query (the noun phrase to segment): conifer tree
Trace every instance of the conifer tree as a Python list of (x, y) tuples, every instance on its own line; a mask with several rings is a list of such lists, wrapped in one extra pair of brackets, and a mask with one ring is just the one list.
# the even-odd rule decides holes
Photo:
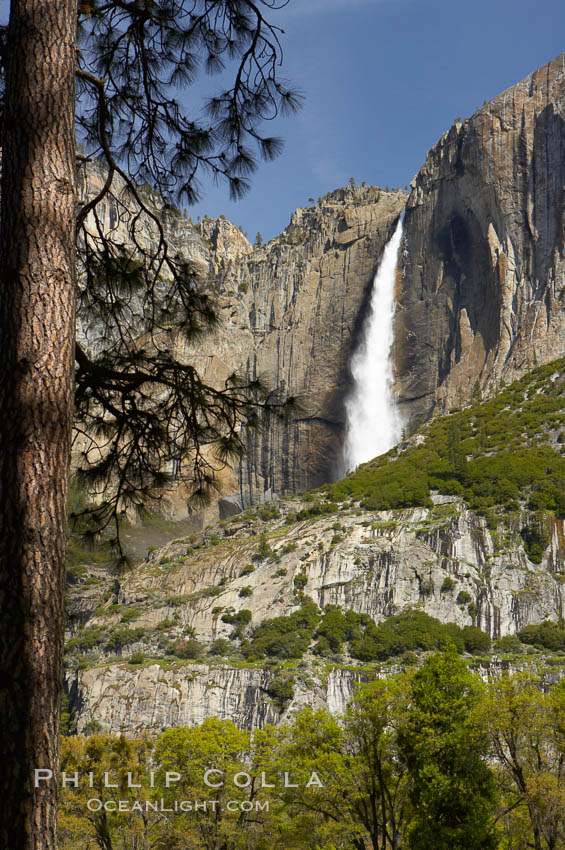
[[(89, 441), (98, 435), (104, 450), (89, 470), (90, 477), (114, 485), (113, 495), (96, 516), (100, 528), (125, 507), (138, 503), (166, 480), (167, 448), (175, 434), (175, 460), (190, 459), (193, 494), (204, 497), (215, 473), (202, 447), (215, 441), (220, 460), (243, 450), (237, 427), (242, 418), (253, 425), (265, 400), (258, 384), (243, 384), (233, 377), (224, 388), (207, 387), (193, 367), (174, 358), (169, 345), (172, 324), (191, 339), (213, 324), (214, 310), (193, 272), (172, 245), (162, 215), (177, 197), (196, 200), (202, 170), (227, 180), (232, 197), (241, 197), (256, 166), (256, 154), (270, 160), (281, 150), (280, 140), (259, 133), (261, 122), (298, 106), (297, 96), (278, 76), (281, 53), (278, 28), (265, 18), (286, 0), (91, 0), (78, 5), (70, 0), (11, 0), (9, 25), (0, 28), (2, 119), (2, 229), (0, 239), (0, 451), (0, 761), (0, 846), (22, 850), (55, 849), (55, 780), (34, 787), (34, 768), (57, 772), (58, 707), (62, 672), (63, 598), (66, 554), (65, 500), (68, 476), (76, 358), (76, 404)], [(179, 90), (194, 83), (200, 70), (212, 73), (231, 66), (234, 83), (207, 100), (207, 121), (200, 121), (200, 103), (177, 97)], [(81, 204), (75, 186), (75, 78), (77, 82), (76, 129), (87, 159), (100, 167), (101, 185)], [(75, 342), (77, 235), (78, 233), (81, 310), (89, 309), (99, 327), (99, 345), (90, 352)], [(123, 230), (105, 227), (102, 205), (113, 210)], [(140, 239), (142, 224), (155, 234), (149, 241)], [(147, 182), (153, 202), (139, 187)]]

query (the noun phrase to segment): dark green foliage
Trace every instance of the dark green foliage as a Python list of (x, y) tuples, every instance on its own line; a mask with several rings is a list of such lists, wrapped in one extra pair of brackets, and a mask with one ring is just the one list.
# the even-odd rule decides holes
[(264, 656), (283, 658), (300, 658), (308, 648), (320, 618), (320, 613), (315, 603), (308, 599), (304, 599), (299, 610), (288, 616), (283, 616), (263, 621), (254, 631), (246, 654), (249, 659), (266, 657)]
[(322, 655), (339, 654), (345, 641), (350, 639), (355, 619), (358, 615), (348, 612), (344, 614), (341, 609), (336, 606), (327, 606), (321, 623), (316, 633), (318, 639), (314, 651), (318, 654)]
[(244, 577), (251, 574), (255, 571), (255, 567), (254, 566), (250, 564), (243, 568), (240, 572), (240, 577)]
[(179, 658), (191, 660), (198, 660), (202, 658), (204, 654), (204, 649), (202, 645), (199, 641), (192, 639), (176, 641), (170, 648), (171, 653)]
[(474, 403), (462, 411), (433, 420), (424, 430), (426, 442), (397, 455), (396, 449), (364, 465), (340, 481), (324, 489), (328, 498), (336, 500), (356, 499), (368, 510), (383, 510), (416, 506), (431, 506), (430, 490), (463, 497), (473, 509), (484, 512), (495, 506), (503, 506), (528, 498), (530, 509), (552, 511), (561, 516), (565, 515), (565, 458), (555, 448), (550, 435), (561, 428), (562, 418), (565, 357), (553, 363), (535, 370), (488, 401)]
[(516, 635), (505, 635), (495, 641), (494, 648), (498, 652), (520, 652), (522, 648), (520, 638)]
[(74, 712), (67, 694), (63, 689), (61, 696), (60, 719), (60, 731), (61, 735), (66, 736), (71, 735), (76, 733), (76, 722), (74, 716)]
[(529, 558), (532, 562), (537, 564), (541, 563), (545, 549), (549, 545), (551, 538), (545, 517), (538, 515), (531, 516), (528, 523), (521, 531), (521, 536), (524, 543), (524, 548)]
[(106, 642), (106, 649), (109, 651), (120, 651), (123, 647), (141, 640), (146, 633), (146, 628), (141, 628), (129, 629), (118, 629), (110, 634)]
[(491, 645), (490, 637), (480, 629), (475, 626), (466, 626), (462, 629), (465, 651), (471, 654), (483, 654), (489, 652)]
[(121, 617), (120, 622), (125, 624), (133, 621), (139, 617), (141, 613), (141, 610), (136, 608), (130, 608), (125, 611)]
[(398, 741), (400, 753), (408, 769), (410, 780), (410, 796), (414, 809), (414, 817), (409, 831), (408, 842), (411, 850), (494, 850), (499, 842), (493, 832), (492, 819), (496, 797), (496, 787), (493, 773), (487, 764), (488, 738), (483, 729), (473, 721), (473, 710), (480, 700), (481, 686), (452, 649), (429, 657), (414, 675), (411, 685), (410, 706), (406, 721), (400, 731)]
[(443, 581), (441, 587), (441, 592), (444, 593), (452, 591), (455, 588), (456, 584), (453, 578), (449, 576), (446, 576)]
[(280, 511), (276, 504), (267, 504), (262, 506), (257, 509), (257, 515), (260, 519), (264, 521), (268, 521), (273, 519), (277, 519), (281, 517)]
[(294, 578), (293, 582), (295, 589), (299, 591), (303, 590), (306, 585), (308, 581), (307, 576), (304, 572), (299, 572)]
[[(296, 514), (296, 520), (301, 521), (337, 512), (340, 507), (335, 502), (319, 501), (314, 501), (312, 505), (308, 508), (303, 509)], [(287, 517), (287, 522), (289, 522), (290, 513)]]
[(421, 611), (411, 611), (390, 617), (379, 625), (366, 615), (355, 615), (352, 619), (349, 611), (350, 619), (358, 620), (348, 636), (350, 643), (350, 655), (362, 661), (385, 660), (392, 657), (401, 655), (406, 651), (427, 651), (436, 649), (448, 642), (453, 642), (459, 651), (464, 651), (464, 637), (461, 629), (454, 624), (445, 624)]
[(259, 546), (256, 553), (256, 558), (263, 560), (271, 558), (275, 556), (275, 554), (268, 542), (265, 534), (262, 534), (259, 539)]
[[(369, 615), (343, 610), (336, 606), (327, 606), (322, 616), (315, 604), (309, 599), (303, 599), (301, 608), (293, 614), (263, 621), (254, 631), (251, 640), (242, 650), (249, 659), (257, 659), (265, 657), (286, 658), (301, 658), (315, 638), (314, 654), (333, 658), (347, 650), (352, 657), (363, 662), (381, 661), (400, 656), (407, 652), (435, 650), (451, 642), (460, 653), (482, 654), (490, 649), (490, 638), (476, 627), (468, 626), (462, 629), (453, 623), (445, 624), (421, 611), (409, 611), (390, 617), (377, 625)], [(223, 615), (222, 620), (232, 623), (234, 615)]]
[(229, 624), (234, 624), (238, 626), (245, 626), (252, 620), (252, 612), (248, 609), (242, 609), (238, 612), (233, 614), (229, 613), (224, 614), (221, 618), (222, 622)]
[(105, 629), (101, 628), (86, 628), (76, 636), (72, 638), (66, 643), (65, 648), (67, 652), (77, 651), (87, 651), (95, 648), (101, 645), (104, 640)]
[(521, 642), (527, 644), (552, 651), (565, 650), (565, 624), (562, 620), (558, 623), (547, 620), (537, 625), (528, 625), (519, 631), (518, 636)]
[(280, 711), (283, 709), (287, 702), (293, 698), (295, 682), (294, 677), (283, 672), (278, 672), (268, 685), (267, 692), (276, 704)]
[(228, 655), (231, 650), (230, 642), (223, 638), (219, 638), (212, 642), (209, 648), (209, 652), (211, 655), (224, 656)]
[(461, 590), (457, 596), (456, 601), (458, 605), (464, 605), (472, 602), (472, 598), (471, 594), (464, 590)]
[(253, 593), (253, 589), (249, 586), (245, 586), (239, 590), (238, 596), (243, 598), (250, 597)]
[(128, 663), (135, 665), (143, 663), (145, 659), (145, 655), (142, 651), (138, 651), (129, 656)]

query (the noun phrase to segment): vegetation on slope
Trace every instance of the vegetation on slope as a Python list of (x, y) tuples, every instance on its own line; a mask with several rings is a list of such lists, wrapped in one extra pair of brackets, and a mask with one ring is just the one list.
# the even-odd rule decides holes
[(409, 611), (389, 617), (378, 626), (369, 615), (343, 610), (333, 604), (320, 611), (311, 599), (304, 599), (299, 610), (289, 615), (265, 620), (252, 631), (251, 638), (242, 640), (241, 651), (248, 660), (259, 660), (265, 658), (300, 659), (313, 643), (313, 651), (315, 655), (336, 659), (347, 653), (353, 659), (364, 662), (385, 661), (408, 652), (433, 650), (452, 642), (458, 652), (477, 654), (488, 652), (491, 643), (489, 637), (476, 627), (468, 626), (461, 628), (454, 623), (445, 624), (421, 611)]
[(430, 490), (463, 497), (472, 509), (483, 513), (498, 505), (514, 511), (522, 504), (532, 511), (548, 510), (561, 517), (565, 516), (565, 418), (564, 401), (565, 379), (565, 357), (528, 374), (489, 400), (481, 402), (476, 391), (474, 402), (464, 409), (436, 419), (421, 431), (424, 442), (405, 449), (401, 446), (359, 468), (340, 481), (323, 489), (323, 493), (332, 501), (356, 500), (367, 510), (384, 510), (431, 505)]

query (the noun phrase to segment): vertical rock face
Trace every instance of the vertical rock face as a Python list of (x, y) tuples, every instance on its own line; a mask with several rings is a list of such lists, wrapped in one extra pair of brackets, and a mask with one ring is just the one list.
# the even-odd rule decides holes
[(331, 193), (312, 207), (295, 211), (285, 232), (265, 245), (253, 249), (235, 228), (225, 220), (204, 219), (200, 227), (210, 250), (210, 266), (222, 318), (221, 326), (212, 338), (200, 340), (197, 348), (182, 352), (210, 382), (219, 385), (233, 370), (252, 380), (259, 378), (281, 398), (296, 397), (299, 406), (287, 423), (272, 417), (264, 429), (249, 436), (248, 452), (231, 483), (224, 481), (224, 492), (242, 493), (244, 500), (260, 500), (265, 492), (294, 492), (316, 486), (333, 478), (339, 471), (344, 414), (344, 400), (349, 384), (347, 364), (379, 260), (407, 198), (405, 192), (382, 192), (374, 187), (349, 187)]
[(159, 732), (169, 727), (198, 725), (211, 716), (230, 720), (241, 728), (252, 730), (287, 719), (295, 712), (306, 705), (327, 709), (334, 714), (342, 714), (353, 695), (357, 683), (367, 679), (361, 672), (334, 667), (326, 676), (308, 677), (306, 684), (297, 682), (292, 700), (282, 708), (267, 693), (274, 674), (265, 670), (217, 665), (191, 664), (167, 671), (156, 663), (137, 670), (125, 665), (91, 669), (68, 674), (67, 683), (74, 709), (77, 732), (83, 735), (93, 721), (101, 731), (116, 734), (137, 735), (149, 732)]
[(401, 302), (396, 331), (396, 362), (400, 400), (407, 415), (413, 418), (443, 411), (469, 397), (477, 382), (483, 390), (517, 377), (533, 366), (557, 357), (564, 351), (565, 329), (564, 197), (565, 175), (565, 53), (480, 108), (471, 118), (454, 125), (429, 153), (426, 162), (413, 182), (405, 219), (405, 249)]

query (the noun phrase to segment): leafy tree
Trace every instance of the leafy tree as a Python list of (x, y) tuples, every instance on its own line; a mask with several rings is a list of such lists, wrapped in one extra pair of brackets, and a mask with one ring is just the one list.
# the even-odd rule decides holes
[[(254, 848), (261, 839), (261, 832), (269, 818), (268, 807), (256, 809), (256, 801), (263, 802), (267, 792), (263, 790), (254, 762), (250, 733), (237, 729), (232, 722), (214, 717), (206, 720), (200, 727), (169, 729), (161, 734), (155, 748), (155, 757), (159, 767), (155, 781), (160, 796), (170, 805), (177, 799), (211, 801), (216, 803), (176, 817), (166, 837), (172, 847), (185, 847), (187, 834), (193, 837), (194, 846), (208, 850), (234, 850), (239, 847)], [(180, 773), (181, 780), (166, 787), (166, 771)], [(263, 757), (263, 750), (259, 742), (255, 750)], [(269, 733), (264, 732), (262, 741)]]
[[(369, 845), (375, 850), (385, 850), (400, 847), (407, 820), (408, 808), (406, 772), (399, 760), (396, 745), (396, 728), (405, 708), (406, 689), (404, 680), (376, 681), (359, 689), (340, 723), (327, 712), (306, 708), (299, 712), (292, 725), (283, 729), (279, 758), (293, 765), (297, 788), (285, 790), (283, 797), (298, 831), (315, 834), (317, 846), (328, 846), (330, 840), (336, 842), (336, 846), (352, 847), (363, 850)], [(324, 786), (308, 785), (308, 779), (315, 770)]]
[(492, 757), (496, 765), (498, 783), (503, 791), (499, 816), (504, 828), (504, 833), (519, 847), (533, 847), (537, 850), (556, 850), (565, 843), (565, 777), (563, 768), (565, 763), (565, 688), (562, 681), (545, 694), (538, 677), (528, 674), (520, 674), (512, 677), (506, 676), (490, 684), (487, 697), (482, 708), (483, 721), (490, 737)]
[[(145, 812), (133, 811), (121, 812), (103, 808), (103, 803), (117, 799), (126, 800), (131, 810), (136, 800), (157, 799), (155, 789), (150, 788), (150, 774), (154, 744), (150, 738), (130, 739), (102, 734), (94, 734), (87, 738), (80, 736), (63, 739), (61, 747), (61, 769), (68, 778), (61, 791), (59, 819), (59, 838), (65, 850), (88, 847), (92, 838), (98, 847), (107, 850), (119, 846), (125, 850), (135, 850), (140, 846), (150, 846), (166, 827), (163, 815), (148, 818)], [(99, 809), (97, 803), (87, 806), (89, 800), (102, 801)]]
[[(2, 192), (0, 352), (0, 492), (0, 596), (2, 600), (0, 644), (0, 703), (5, 722), (0, 733), (1, 782), (0, 844), (9, 848), (56, 847), (54, 789), (32, 788), (33, 767), (57, 768), (57, 708), (62, 670), (63, 593), (66, 540), (65, 500), (70, 456), (74, 358), (77, 365), (76, 409), (84, 426), (85, 473), (90, 481), (113, 485), (113, 498), (99, 505), (94, 519), (100, 528), (167, 482), (167, 464), (190, 458), (193, 494), (204, 497), (214, 480), (215, 460), (207, 457), (202, 446), (215, 441), (220, 462), (242, 451), (237, 422), (255, 423), (263, 398), (259, 384), (242, 385), (234, 377), (221, 389), (206, 386), (193, 368), (171, 354), (171, 315), (177, 317), (181, 333), (192, 339), (213, 323), (213, 312), (192, 271), (172, 245), (162, 217), (179, 193), (190, 201), (198, 195), (198, 175), (203, 168), (227, 180), (233, 197), (240, 197), (255, 166), (254, 147), (265, 160), (279, 153), (280, 141), (259, 134), (260, 121), (297, 107), (297, 95), (276, 77), (280, 54), (279, 32), (263, 14), (277, 7), (271, 0), (165, 0), (135, 3), (94, 1), (80, 4), (77, 41), (77, 4), (69, 0), (12, 0), (8, 27), (0, 28), (2, 64)], [(211, 97), (207, 105), (208, 122), (202, 122), (176, 99), (174, 90), (192, 84), (201, 68), (212, 73), (234, 59), (234, 85)], [(75, 74), (77, 81), (77, 129), (89, 161), (101, 161), (99, 184), (80, 201), (75, 176)], [(76, 232), (80, 251), (80, 307), (91, 311), (100, 329), (92, 352), (75, 344)], [(102, 223), (104, 209), (112, 211), (123, 232)], [(138, 186), (150, 184), (156, 200), (150, 202)], [(122, 235), (129, 228), (129, 248)]]
[(485, 850), (496, 847), (498, 842), (492, 826), (496, 790), (493, 775), (485, 760), (489, 741), (476, 719), (475, 710), (481, 698), (480, 684), (451, 648), (428, 658), (412, 679), (410, 701), (405, 723), (399, 734), (399, 748), (410, 778), (410, 797), (415, 813), (409, 830), (408, 843), (411, 850)]

